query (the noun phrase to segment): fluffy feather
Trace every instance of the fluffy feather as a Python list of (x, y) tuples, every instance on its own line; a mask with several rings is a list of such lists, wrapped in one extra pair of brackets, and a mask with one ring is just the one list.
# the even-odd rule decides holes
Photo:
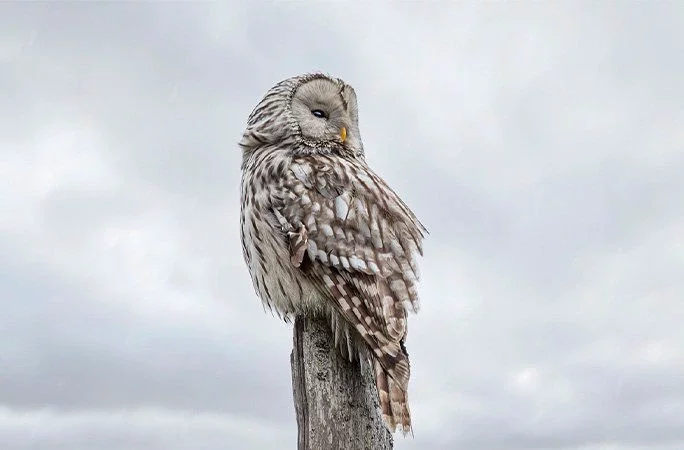
[[(373, 361), (381, 407), (388, 428), (394, 432), (398, 426), (404, 433), (412, 431), (407, 395), (410, 367), (405, 345), (407, 329), (407, 308), (417, 312), (419, 305), (417, 282), (419, 278), (416, 258), (422, 251), (422, 243), (426, 230), (403, 201), (366, 163), (358, 127), (356, 94), (352, 88), (341, 80), (317, 74), (286, 79), (272, 88), (251, 114), (240, 144), (243, 150), (241, 230), (243, 252), (257, 293), (266, 306), (287, 320), (294, 315), (325, 313), (330, 316), (336, 342), (342, 353), (352, 357), (368, 353)], [(346, 129), (346, 139), (339, 139), (339, 130)]]

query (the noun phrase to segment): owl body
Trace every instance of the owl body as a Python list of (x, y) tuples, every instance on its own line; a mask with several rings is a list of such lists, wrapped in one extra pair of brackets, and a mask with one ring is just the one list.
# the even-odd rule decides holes
[(338, 348), (345, 356), (370, 358), (374, 366), (381, 407), (388, 428), (393, 432), (399, 426), (406, 434), (411, 428), (407, 392), (410, 369), (405, 345), (407, 310), (418, 308), (416, 255), (422, 253), (422, 240), (426, 231), (410, 210), (396, 194), (366, 163), (358, 127), (356, 96), (352, 88), (341, 80), (318, 74), (289, 78), (273, 87), (252, 112), (240, 144), (243, 150), (241, 194), (241, 232), (243, 252), (256, 292), (264, 304), (286, 320), (299, 315), (323, 315), (329, 318)]

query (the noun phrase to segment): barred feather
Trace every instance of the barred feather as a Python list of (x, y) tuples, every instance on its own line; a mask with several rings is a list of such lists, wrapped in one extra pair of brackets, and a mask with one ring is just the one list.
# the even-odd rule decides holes
[[(405, 345), (407, 329), (407, 308), (417, 312), (419, 305), (417, 283), (419, 278), (416, 256), (422, 253), (422, 243), (426, 230), (402, 200), (366, 163), (359, 133), (355, 92), (344, 81), (317, 74), (288, 79), (273, 87), (251, 114), (240, 144), (243, 149), (241, 232), (243, 251), (256, 291), (266, 306), (287, 320), (294, 315), (324, 312), (331, 317), (336, 346), (350, 358), (365, 352), (373, 359), (381, 408), (388, 428), (393, 432), (398, 427), (405, 433), (412, 431), (407, 395), (410, 367)], [(325, 110), (314, 117), (309, 114), (314, 107)], [(346, 139), (335, 134), (345, 128)], [(360, 341), (369, 351), (358, 348)]]

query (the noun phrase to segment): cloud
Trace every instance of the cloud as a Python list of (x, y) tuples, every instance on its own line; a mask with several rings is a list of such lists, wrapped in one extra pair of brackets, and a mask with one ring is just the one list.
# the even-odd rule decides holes
[(0, 325), (0, 448), (217, 448), (264, 449), (296, 442), (289, 369), (291, 331), (260, 307), (242, 260), (238, 231), (239, 138), (248, 114), (265, 90), (282, 78), (313, 70), (327, 71), (352, 83), (359, 96), (361, 130), (370, 163), (397, 190), (431, 231), (421, 266), (421, 313), (411, 318), (408, 346), (412, 361), (411, 402), (416, 439), (396, 439), (396, 448), (670, 450), (683, 445), (684, 351), (679, 302), (683, 295), (682, 206), (682, 65), (681, 6), (674, 4), (610, 6), (559, 2), (550, 7), (513, 4), (408, 4), (214, 3), (196, 5), (7, 4), (0, 7), (0, 112), (0, 297), (6, 305)]
[(257, 420), (247, 420), (227, 414), (217, 414), (188, 411), (168, 410), (156, 408), (124, 409), (117, 411), (85, 410), (77, 411), (62, 411), (48, 408), (29, 410), (0, 407), (0, 441), (4, 448), (26, 449), (43, 448), (76, 450), (94, 448), (127, 448), (168, 449), (172, 450), (226, 448), (230, 449), (251, 448), (275, 448), (285, 439), (292, 439), (293, 431), (263, 424)]

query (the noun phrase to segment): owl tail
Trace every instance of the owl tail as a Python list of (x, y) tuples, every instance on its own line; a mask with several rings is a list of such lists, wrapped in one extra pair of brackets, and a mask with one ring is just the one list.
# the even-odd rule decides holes
[(380, 407), (387, 427), (392, 434), (399, 427), (405, 437), (410, 432), (412, 435), (411, 420), (407, 392), (393, 379), (376, 359), (374, 362), (376, 381), (376, 385), (378, 390)]

